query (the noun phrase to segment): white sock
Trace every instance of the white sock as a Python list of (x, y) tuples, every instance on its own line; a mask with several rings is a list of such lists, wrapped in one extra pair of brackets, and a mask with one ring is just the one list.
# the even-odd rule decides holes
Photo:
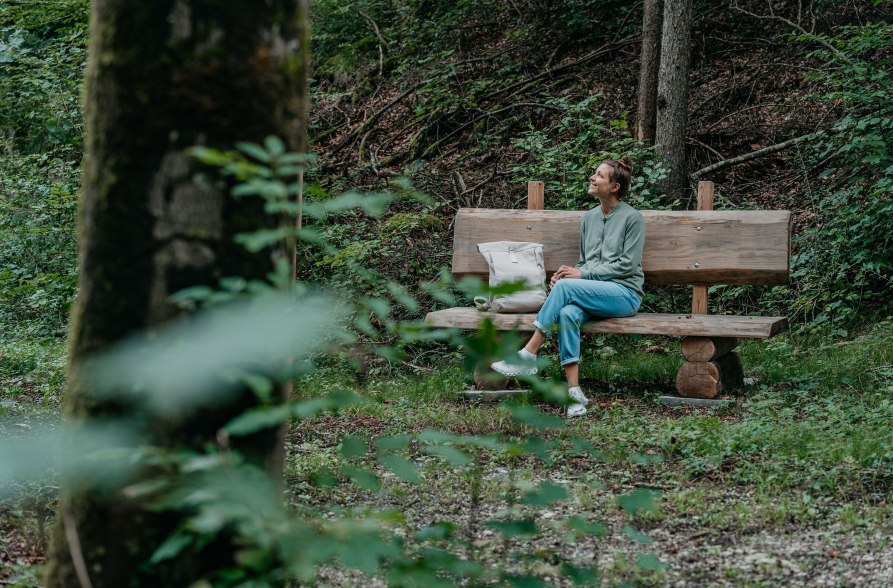
[(524, 360), (535, 360), (537, 356), (523, 348), (518, 352), (519, 357)]

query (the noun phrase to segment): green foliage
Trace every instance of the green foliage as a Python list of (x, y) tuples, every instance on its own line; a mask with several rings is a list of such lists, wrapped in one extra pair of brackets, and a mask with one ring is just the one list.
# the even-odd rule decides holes
[(77, 276), (74, 226), (78, 185), (76, 167), (68, 161), (50, 155), (0, 158), (0, 236), (3, 246), (0, 250), (0, 336), (50, 336), (64, 333), (67, 322), (68, 308), (74, 296)]
[(869, 23), (862, 26), (843, 27), (836, 36), (815, 36), (846, 53), (846, 60), (827, 50), (817, 52), (818, 56), (837, 65), (819, 71), (813, 76), (828, 89), (819, 98), (845, 109), (847, 114), (835, 124), (835, 130), (816, 144), (811, 156), (816, 165), (821, 166), (821, 187), (811, 194), (819, 218), (797, 239), (800, 251), (792, 260), (792, 277), (798, 285), (794, 306), (795, 313), (808, 321), (810, 328), (830, 327), (845, 335), (847, 325), (888, 315), (893, 307), (893, 300), (888, 293), (893, 283), (893, 131), (893, 80), (891, 74), (893, 43), (893, 24)]
[(546, 180), (545, 190), (550, 194), (549, 205), (559, 209), (586, 209), (591, 207), (591, 197), (587, 195), (585, 188), (589, 177), (602, 161), (627, 155), (633, 160), (634, 172), (627, 200), (634, 207), (645, 209), (662, 208), (660, 186), (668, 171), (652, 149), (635, 142), (631, 135), (626, 111), (619, 119), (607, 121), (593, 111), (601, 97), (594, 95), (575, 102), (562, 97), (549, 99), (545, 102), (560, 108), (565, 114), (550, 127), (528, 129), (515, 142), (515, 146), (529, 153), (528, 162), (514, 167), (513, 172), (524, 178), (561, 178)]
[(61, 0), (53, 3), (16, 3), (14, 8), (0, 8), (0, 75), (3, 79), (0, 89), (0, 128), (4, 129), (4, 151), (34, 154), (61, 147), (80, 147), (83, 140), (83, 121), (80, 106), (80, 89), (86, 57), (86, 28), (90, 5), (89, 0)]

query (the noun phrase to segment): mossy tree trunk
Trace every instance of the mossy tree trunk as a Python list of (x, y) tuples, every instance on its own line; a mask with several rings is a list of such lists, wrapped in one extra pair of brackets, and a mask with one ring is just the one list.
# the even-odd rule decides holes
[(660, 63), (658, 78), (657, 113), (655, 142), (671, 169), (665, 184), (665, 191), (670, 202), (677, 198), (684, 198), (689, 187), (686, 151), (686, 133), (688, 117), (690, 45), (692, 14), (692, 0), (665, 0), (664, 8)]
[[(222, 276), (265, 277), (272, 267), (272, 253), (250, 254), (232, 241), (235, 234), (261, 228), (266, 221), (260, 200), (232, 200), (225, 182), (199, 184), (191, 181), (195, 166), (184, 150), (197, 144), (229, 150), (239, 140), (260, 142), (271, 133), (283, 137), (296, 149), (305, 106), (302, 85), (304, 77), (302, 10), (299, 0), (93, 0), (86, 86), (87, 148), (83, 172), (79, 227), (80, 262), (79, 293), (72, 316), (65, 418), (76, 424), (99, 418), (120, 416), (128, 407), (92, 399), (76, 374), (86, 360), (136, 331), (150, 329), (178, 315), (167, 297), (184, 287), (216, 283)], [(177, 522), (170, 517), (145, 510), (121, 497), (119, 492), (83, 484), (63, 489), (47, 569), (46, 584), (49, 588), (81, 586), (85, 571), (93, 588), (137, 586), (187, 586), (207, 569), (223, 562), (184, 556), (165, 566), (145, 567), (148, 558)], [(201, 414), (145, 418), (138, 431), (144, 442), (162, 446), (197, 447), (214, 440), (219, 427), (253, 400), (248, 390), (228, 405), (202, 408)], [(266, 465), (275, 453), (276, 432), (252, 439), (247, 454)], [(72, 553), (86, 564), (79, 574)], [(80, 549), (68, 544), (74, 530)]]
[(637, 139), (649, 145), (653, 144), (655, 139), (657, 90), (661, 45), (661, 37), (663, 17), (663, 0), (645, 0), (643, 10), (643, 21), (638, 100), (637, 127)]

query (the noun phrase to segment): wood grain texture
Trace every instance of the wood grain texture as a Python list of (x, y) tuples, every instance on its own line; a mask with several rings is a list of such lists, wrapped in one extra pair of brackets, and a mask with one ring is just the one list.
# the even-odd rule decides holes
[[(647, 284), (784, 284), (788, 282), (790, 250), (790, 211), (642, 211), (646, 224), (646, 238), (643, 261)], [(584, 211), (537, 211), (463, 208), (457, 213), (454, 234), (452, 273), (458, 276), (470, 275), (487, 276), (487, 264), (476, 249), (477, 243), (502, 240), (537, 242), (544, 244), (546, 270), (549, 274), (563, 264), (575, 264), (579, 259), (579, 223)]]
[[(706, 211), (713, 210), (714, 188), (713, 182), (709, 181), (699, 181), (697, 193), (697, 210), (702, 211)], [(708, 314), (708, 286), (704, 285), (694, 285), (692, 296), (692, 314)]]
[[(628, 334), (653, 334), (677, 336), (768, 338), (781, 332), (787, 328), (787, 319), (783, 317), (768, 317), (713, 315), (697, 315), (650, 313), (642, 313), (631, 317), (595, 320), (583, 324), (581, 332)], [(457, 307), (431, 312), (426, 315), (426, 324), (430, 327), (449, 327), (461, 329), (477, 329), (485, 318), (490, 318), (498, 330), (533, 331), (534, 314), (503, 314), (479, 311), (474, 308), (461, 308)]]
[(686, 337), (681, 341), (682, 352), (686, 360), (696, 362), (707, 362), (723, 356), (731, 351), (737, 346), (738, 342), (736, 338), (726, 337)]
[(711, 362), (687, 362), (682, 365), (676, 379), (677, 390), (681, 396), (689, 398), (712, 398), (722, 391), (728, 391), (740, 387), (743, 383), (743, 370), (737, 353), (731, 352)]
[(528, 210), (543, 210), (544, 206), (544, 182), (538, 181), (528, 182)]

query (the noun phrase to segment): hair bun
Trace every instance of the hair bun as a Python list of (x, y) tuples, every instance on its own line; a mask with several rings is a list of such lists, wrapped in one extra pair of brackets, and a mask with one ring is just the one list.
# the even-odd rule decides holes
[(632, 172), (632, 165), (631, 161), (628, 156), (624, 155), (617, 161), (618, 164), (630, 173)]

